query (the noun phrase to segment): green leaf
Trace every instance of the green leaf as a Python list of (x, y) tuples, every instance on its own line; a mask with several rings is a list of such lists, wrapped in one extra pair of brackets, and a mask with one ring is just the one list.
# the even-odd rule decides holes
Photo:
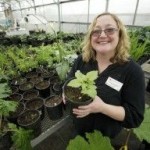
[(8, 101), (1, 99), (0, 100), (0, 115), (7, 116), (9, 116), (9, 112), (12, 111), (12, 112), (15, 111), (16, 107), (17, 107), (18, 103), (14, 101)]
[(92, 81), (97, 79), (98, 75), (98, 71), (91, 71), (87, 73), (87, 78), (91, 80)]
[(86, 141), (83, 137), (79, 136), (78, 136), (72, 140), (70, 140), (68, 147), (67, 145), (67, 150), (114, 150), (112, 146), (111, 147), (110, 139), (107, 137), (103, 136), (100, 132), (95, 130), (93, 133), (86, 133), (86, 137), (87, 139)]
[(17, 128), (17, 126), (13, 124), (9, 124), (9, 127), (13, 133), (12, 137), (11, 137), (13, 142), (14, 142), (15, 147), (19, 150), (32, 150), (31, 143), (30, 143), (33, 137), (33, 131), (31, 130), (27, 130), (20, 127)]
[(59, 77), (61, 81), (64, 81), (66, 77), (67, 73), (69, 69), (69, 63), (65, 61), (64, 61), (60, 63), (56, 66), (56, 70)]
[(144, 139), (148, 142), (150, 143), (150, 117), (149, 119), (150, 113), (150, 108), (146, 108), (144, 116), (144, 119), (141, 125), (140, 126), (140, 127), (134, 129), (133, 131), (139, 139), (141, 141)]
[(78, 70), (77, 70), (75, 74), (75, 77), (80, 81), (84, 80), (86, 76), (83, 74)]
[(0, 83), (0, 98), (5, 98), (9, 96), (11, 92), (10, 88), (8, 87), (7, 83)]
[(81, 83), (76, 79), (74, 79), (70, 81), (67, 86), (76, 87), (74, 88), (79, 87), (81, 86)]
[(67, 150), (90, 150), (89, 147), (89, 143), (88, 145), (87, 141), (83, 140), (85, 139), (80, 136), (76, 136), (78, 137), (74, 137), (76, 138), (72, 140), (71, 139), (67, 148)]

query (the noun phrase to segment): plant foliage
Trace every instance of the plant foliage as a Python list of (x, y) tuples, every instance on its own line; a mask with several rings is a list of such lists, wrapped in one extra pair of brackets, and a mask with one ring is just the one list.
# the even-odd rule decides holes
[(141, 142), (143, 139), (150, 143), (150, 108), (146, 108), (144, 116), (144, 120), (140, 126), (140, 127), (134, 129), (133, 131), (139, 139)]
[(95, 83), (94, 81), (97, 79), (98, 75), (98, 71), (91, 71), (86, 74), (87, 75), (82, 74), (78, 69), (77, 72), (76, 71), (75, 76), (76, 78), (72, 80), (68, 83), (68, 86), (74, 87), (76, 88), (81, 87), (81, 93), (85, 94), (93, 98), (97, 95), (97, 93)]
[(67, 73), (69, 69), (69, 63), (66, 61), (64, 61), (56, 65), (56, 70), (59, 77), (61, 81), (64, 81), (66, 77)]
[(16, 108), (18, 103), (13, 101), (7, 101), (3, 98), (7, 98), (11, 92), (10, 88), (8, 87), (7, 83), (0, 83), (0, 116), (8, 116), (10, 111), (15, 111)]
[(67, 150), (114, 150), (114, 149), (111, 145), (110, 140), (109, 138), (102, 135), (101, 132), (95, 130), (93, 133), (86, 133), (86, 136), (87, 140), (86, 140), (82, 137), (80, 136), (76, 136), (72, 141), (71, 139), (67, 147)]
[(13, 133), (12, 137), (11, 135), (12, 140), (14, 143), (15, 147), (19, 150), (32, 150), (32, 148), (30, 142), (33, 137), (32, 130), (27, 130), (20, 127), (16, 128), (18, 127), (14, 124), (10, 123), (8, 125), (10, 129)]
[(147, 40), (144, 41), (144, 43), (139, 43), (139, 39), (137, 35), (133, 33), (133, 34), (130, 39), (132, 40), (130, 40), (131, 42), (130, 54), (131, 56), (135, 61), (138, 61), (140, 57), (142, 57), (146, 52), (146, 50)]

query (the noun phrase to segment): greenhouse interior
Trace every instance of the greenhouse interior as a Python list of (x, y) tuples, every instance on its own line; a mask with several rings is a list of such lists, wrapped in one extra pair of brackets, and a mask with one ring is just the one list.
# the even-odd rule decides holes
[(150, 46), (150, 0), (0, 0), (0, 104), (0, 150), (103, 150), (150, 150)]

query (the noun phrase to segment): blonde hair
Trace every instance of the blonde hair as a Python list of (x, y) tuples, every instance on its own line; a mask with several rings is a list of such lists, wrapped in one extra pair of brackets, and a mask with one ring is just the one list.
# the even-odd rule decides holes
[(99, 14), (93, 21), (90, 25), (87, 33), (82, 44), (83, 59), (86, 63), (87, 62), (92, 58), (94, 61), (96, 58), (96, 53), (93, 49), (91, 43), (91, 33), (93, 30), (96, 24), (97, 20), (100, 16), (108, 15), (112, 17), (116, 23), (119, 29), (119, 41), (117, 46), (116, 49), (114, 57), (109, 60), (114, 63), (114, 62), (123, 63), (127, 61), (128, 61), (129, 55), (130, 44), (128, 35), (125, 27), (121, 21), (116, 15), (115, 15), (107, 12), (105, 13)]

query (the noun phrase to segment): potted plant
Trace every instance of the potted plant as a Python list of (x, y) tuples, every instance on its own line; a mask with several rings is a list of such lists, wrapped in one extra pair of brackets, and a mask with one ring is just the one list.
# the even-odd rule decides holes
[(44, 104), (47, 111), (48, 115), (51, 120), (55, 120), (60, 119), (63, 115), (63, 109), (62, 105), (63, 107), (63, 102), (61, 96), (59, 95), (51, 95), (51, 96), (45, 99), (45, 103)]
[(63, 89), (65, 96), (66, 100), (67, 100), (71, 103), (73, 107), (78, 107), (80, 105), (84, 105), (89, 104), (92, 100), (97, 94), (95, 82), (96, 78), (97, 80), (98, 75), (98, 71), (91, 71), (84, 75), (78, 69), (75, 74), (75, 78), (72, 78), (66, 81), (64, 85)]
[(26, 129), (33, 130), (33, 132), (34, 138), (35, 138), (41, 134), (41, 113), (37, 110), (27, 110), (23, 112), (17, 119), (17, 121), (18, 125)]
[(45, 116), (44, 105), (44, 99), (40, 97), (37, 97), (33, 98), (26, 102), (26, 109), (28, 109), (33, 110), (31, 109), (35, 110), (39, 110), (41, 114), (41, 120), (43, 120)]

